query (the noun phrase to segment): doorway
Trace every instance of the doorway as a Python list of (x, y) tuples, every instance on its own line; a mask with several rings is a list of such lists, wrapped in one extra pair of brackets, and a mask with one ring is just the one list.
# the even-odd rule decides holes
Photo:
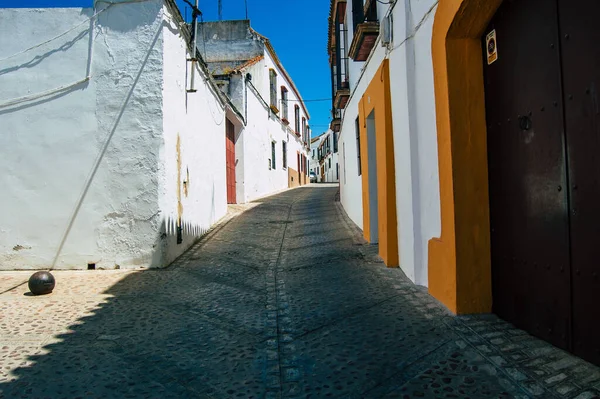
[(366, 119), (368, 160), (368, 178), (369, 182), (368, 187), (370, 223), (370, 243), (374, 244), (379, 242), (379, 217), (377, 170), (377, 156), (376, 145), (377, 141), (376, 136), (375, 111), (372, 111)]
[(226, 172), (227, 194), (227, 204), (236, 204), (236, 176), (235, 137), (235, 128), (232, 122), (228, 118), (226, 121)]
[(600, 3), (594, 0), (524, 0), (503, 2), (485, 31), (482, 40), (484, 59), (484, 82), (487, 128), (493, 311), (503, 318), (537, 336), (600, 365), (600, 307), (596, 306), (600, 299), (600, 244), (600, 207), (600, 114), (597, 91), (600, 80), (600, 29), (594, 16), (600, 15)]

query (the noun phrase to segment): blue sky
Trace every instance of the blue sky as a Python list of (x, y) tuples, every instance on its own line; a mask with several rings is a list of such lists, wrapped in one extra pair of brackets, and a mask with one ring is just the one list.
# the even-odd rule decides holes
[[(297, 86), (305, 100), (326, 99), (331, 98), (330, 74), (326, 49), (329, 0), (247, 0), (248, 14), (253, 28), (270, 39), (280, 59)], [(5, 7), (90, 7), (93, 0), (0, 0), (0, 8)], [(311, 115), (310, 124), (315, 137), (326, 130), (330, 120), (331, 100), (327, 101), (307, 101), (306, 104)], [(223, 0), (223, 19), (245, 19), (244, 0)], [(199, 6), (206, 21), (218, 20), (218, 0), (199, 0)], [(186, 4), (181, 0), (176, 0), (184, 17)], [(192, 14), (188, 6), (188, 20)]]

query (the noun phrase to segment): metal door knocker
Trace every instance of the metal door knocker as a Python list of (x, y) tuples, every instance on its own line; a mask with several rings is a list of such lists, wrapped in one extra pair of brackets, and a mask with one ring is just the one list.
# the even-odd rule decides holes
[(532, 127), (532, 121), (530, 117), (528, 116), (519, 116), (518, 120), (519, 122), (519, 126), (522, 131), (529, 131)]

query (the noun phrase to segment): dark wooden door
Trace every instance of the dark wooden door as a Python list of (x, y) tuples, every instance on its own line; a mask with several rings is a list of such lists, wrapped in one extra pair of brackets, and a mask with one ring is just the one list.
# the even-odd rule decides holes
[(227, 118), (226, 127), (226, 163), (227, 195), (227, 202), (231, 204), (236, 204), (236, 176), (235, 169), (236, 165), (235, 148), (235, 131), (234, 126)]
[(567, 136), (570, 206), (570, 221), (573, 316), (573, 350), (577, 355), (600, 365), (600, 105), (599, 101), (600, 79), (600, 2), (596, 0), (559, 0), (559, 14), (560, 23), (565, 121)]
[(493, 307), (495, 313), (518, 326), (562, 348), (569, 348), (571, 319), (568, 200), (562, 105), (559, 40), (556, 0), (550, 0), (504, 1), (484, 35), (484, 55), (486, 55), (486, 36), (495, 29), (498, 54), (497, 60), (489, 65), (487, 56), (484, 57), (484, 71), (488, 136), (488, 156), (491, 232)]

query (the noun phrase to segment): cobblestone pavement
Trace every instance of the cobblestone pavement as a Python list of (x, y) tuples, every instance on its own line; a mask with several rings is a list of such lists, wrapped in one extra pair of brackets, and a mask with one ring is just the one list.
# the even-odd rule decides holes
[(600, 387), (600, 370), (532, 337), (493, 316), (453, 317), (421, 288), (410, 283), (399, 269), (387, 269), (376, 256), (377, 248), (364, 243), (335, 200), (337, 188), (323, 185), (291, 190), (257, 202), (245, 212), (221, 224), (166, 271), (133, 271), (57, 272), (56, 292), (44, 297), (25, 296), (28, 273), (0, 273), (0, 397), (13, 398), (168, 398), (172, 397), (227, 398), (529, 398), (594, 398)]

